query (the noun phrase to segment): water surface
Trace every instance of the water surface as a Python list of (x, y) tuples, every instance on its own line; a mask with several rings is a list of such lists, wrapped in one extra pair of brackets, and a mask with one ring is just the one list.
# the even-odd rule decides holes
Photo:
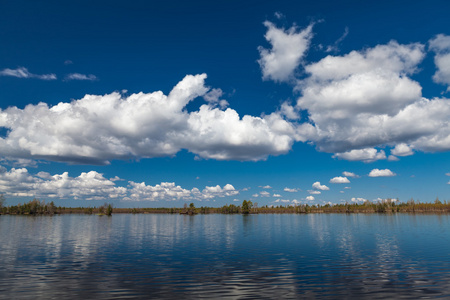
[(59, 299), (170, 298), (187, 299), (210, 298), (240, 299), (307, 298), (362, 298), (369, 299), (450, 297), (450, 215), (313, 214), (307, 215), (281, 214), (257, 215), (198, 215), (194, 216), (159, 214), (121, 214), (110, 217), (91, 215), (25, 216), (0, 216), (0, 299)]

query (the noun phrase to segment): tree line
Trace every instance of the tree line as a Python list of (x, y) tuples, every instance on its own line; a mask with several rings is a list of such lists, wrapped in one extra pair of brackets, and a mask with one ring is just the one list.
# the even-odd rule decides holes
[(195, 207), (194, 203), (186, 204), (181, 208), (114, 208), (112, 204), (106, 203), (97, 207), (72, 207), (56, 206), (53, 201), (49, 203), (36, 199), (23, 204), (8, 206), (4, 206), (5, 197), (0, 193), (0, 214), (21, 215), (43, 215), (66, 214), (89, 214), (106, 215), (110, 216), (114, 213), (130, 213), (134, 214), (143, 213), (157, 213), (193, 215), (198, 214), (257, 214), (280, 213), (308, 214), (311, 213), (450, 213), (450, 202), (445, 201), (441, 202), (438, 198), (432, 203), (422, 202), (411, 199), (406, 202), (402, 202), (392, 199), (376, 202), (351, 203), (331, 204), (320, 205), (320, 204), (311, 205), (307, 204), (292, 205), (264, 206), (258, 207), (258, 204), (251, 201), (244, 200), (241, 205), (227, 204), (221, 207), (206, 207), (208, 206)]
[(47, 204), (44, 200), (34, 199), (26, 203), (17, 205), (7, 206), (4, 205), (5, 199), (3, 195), (0, 195), (0, 214), (21, 215), (49, 215), (70, 213), (89, 214), (94, 214), (111, 216), (113, 212), (113, 205), (106, 203), (100, 206), (96, 207), (79, 207), (75, 208), (56, 206), (53, 201)]

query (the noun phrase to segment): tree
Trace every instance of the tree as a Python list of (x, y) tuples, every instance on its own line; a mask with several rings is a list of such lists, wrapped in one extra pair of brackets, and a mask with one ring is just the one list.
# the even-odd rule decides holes
[(194, 203), (190, 203), (189, 207), (188, 214), (191, 215), (195, 214), (195, 210), (196, 211)]
[(244, 200), (242, 204), (241, 210), (242, 214), (249, 214), (250, 212), (251, 207), (252, 209), (253, 203), (250, 201)]
[(113, 211), (113, 206), (111, 204), (108, 204), (107, 208), (106, 206), (106, 214), (107, 216), (111, 216)]
[(0, 194), (0, 214), (2, 213), (2, 209), (5, 201), (6, 201), (4, 194)]
[(437, 196), (434, 203), (437, 205), (438, 205), (442, 204), (438, 197)]

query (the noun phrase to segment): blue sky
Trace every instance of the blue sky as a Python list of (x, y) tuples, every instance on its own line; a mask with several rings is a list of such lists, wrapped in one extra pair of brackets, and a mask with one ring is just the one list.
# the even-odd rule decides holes
[(449, 200), (450, 146), (450, 21), (448, 15), (450, 4), (446, 1), (244, 1), (77, 1), (72, 3), (57, 1), (2, 1), (0, 12), (0, 190), (11, 205), (34, 197), (66, 206), (92, 206), (110, 202), (119, 207), (171, 207), (194, 201), (196, 206), (217, 206), (251, 200), (261, 205), (315, 204), (370, 201), (392, 198), (406, 201), (412, 197), (421, 201)]

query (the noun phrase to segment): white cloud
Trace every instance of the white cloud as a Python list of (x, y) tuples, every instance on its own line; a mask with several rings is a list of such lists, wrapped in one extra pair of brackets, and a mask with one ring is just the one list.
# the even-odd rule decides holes
[(272, 198), (273, 197), (278, 197), (278, 198), (282, 196), (279, 194), (273, 194)]
[(349, 179), (346, 177), (339, 176), (335, 177), (331, 179), (330, 178), (330, 183), (339, 184), (346, 183), (350, 183)]
[(179, 82), (167, 96), (160, 91), (148, 94), (140, 93), (124, 97), (119, 92), (102, 96), (88, 95), (81, 99), (51, 107), (44, 103), (29, 105), (22, 109), (10, 107), (0, 112), (0, 126), (7, 128), (9, 132), (6, 138), (0, 138), (0, 152), (4, 157), (31, 159), (42, 159), (75, 163), (108, 164), (109, 160), (171, 156), (184, 148), (200, 157), (208, 159), (252, 161), (263, 160), (270, 155), (278, 155), (286, 153), (291, 149), (296, 133), (295, 126), (283, 119), (279, 113), (274, 113), (260, 117), (246, 115), (241, 118), (236, 111), (229, 108), (224, 111), (207, 105), (202, 105), (198, 111), (187, 112), (185, 106), (195, 98), (206, 94), (209, 90), (204, 84), (206, 74), (193, 76), (189, 75)]
[(262, 191), (259, 193), (261, 197), (270, 197), (270, 193), (266, 191)]
[(202, 97), (209, 103), (209, 105), (213, 107), (218, 106), (222, 109), (225, 109), (229, 104), (226, 100), (222, 99), (221, 98), (223, 94), (223, 91), (219, 88), (215, 89), (212, 89)]
[(397, 156), (409, 156), (414, 154), (411, 147), (404, 143), (400, 143), (402, 144), (397, 144), (393, 150), (391, 150), (391, 154)]
[(308, 193), (312, 195), (316, 195), (321, 194), (321, 191), (315, 190), (308, 190)]
[(213, 187), (209, 187), (207, 186), (202, 192), (202, 196), (201, 194), (200, 198), (207, 199), (219, 197), (232, 196), (239, 194), (239, 191), (235, 190), (234, 186), (230, 184), (226, 184), (222, 189), (219, 185)]
[(197, 189), (190, 190), (184, 189), (172, 182), (163, 182), (154, 186), (147, 185), (143, 182), (141, 183), (137, 183), (130, 180), (130, 196), (123, 200), (142, 201), (158, 201), (163, 200), (167, 201), (174, 200), (184, 200), (191, 199), (193, 193), (201, 197), (201, 192)]
[(256, 194), (256, 193), (251, 196), (254, 198), (260, 197), (259, 196), (259, 194)]
[(198, 188), (186, 189), (176, 185), (172, 182), (163, 182), (153, 186), (143, 183), (137, 183), (130, 180), (128, 187), (117, 186), (115, 182), (123, 180), (116, 176), (108, 180), (102, 174), (95, 171), (83, 172), (77, 177), (70, 177), (68, 172), (52, 175), (46, 172), (40, 172), (35, 175), (29, 173), (26, 168), (12, 168), (8, 171), (5, 167), (0, 166), (0, 190), (7, 195), (18, 197), (36, 197), (64, 199), (95, 200), (120, 200), (143, 201), (197, 200), (199, 201), (234, 196), (240, 194), (230, 183), (222, 187), (218, 186), (206, 186), (201, 192)]
[(305, 199), (309, 201), (311, 201), (315, 200), (314, 196), (307, 196)]
[(300, 118), (300, 116), (297, 108), (293, 106), (287, 102), (283, 102), (279, 110), (280, 114), (290, 120), (296, 120)]
[(261, 186), (261, 188), (266, 189), (271, 189), (273, 188), (269, 185), (265, 185), (267, 186)]
[(448, 85), (447, 91), (450, 91), (450, 36), (445, 35), (443, 34), (439, 34), (433, 39), (429, 41), (429, 45), (431, 50), (433, 50), (436, 54), (434, 60), (437, 70), (433, 77), (433, 79), (436, 83), (440, 83)]
[(43, 80), (56, 80), (57, 78), (55, 74), (43, 74), (41, 75), (30, 73), (27, 68), (23, 67), (19, 67), (16, 69), (11, 69), (7, 68), (0, 71), (0, 76), (7, 76), (21, 78), (35, 78)]
[[(51, 107), (44, 103), (29, 105), (22, 109), (11, 107), (0, 111), (0, 127), (7, 129), (8, 135), (0, 140), (0, 158), (32, 160), (41, 159), (74, 163), (106, 164), (115, 159), (135, 159), (166, 156), (172, 156), (182, 149), (194, 153), (196, 159), (255, 161), (289, 152), (296, 141), (307, 142), (316, 145), (318, 150), (333, 153), (336, 158), (354, 161), (371, 162), (387, 158), (383, 148), (392, 149), (388, 160), (396, 160), (398, 156), (411, 155), (415, 151), (450, 151), (450, 128), (448, 120), (450, 113), (450, 100), (445, 98), (425, 99), (422, 95), (420, 84), (412, 79), (425, 55), (425, 46), (419, 43), (402, 45), (394, 41), (342, 55), (329, 55), (319, 61), (307, 64), (303, 60), (312, 36), (312, 24), (302, 31), (293, 27), (287, 30), (279, 28), (267, 21), (266, 39), (271, 43), (272, 49), (260, 49), (261, 57), (260, 62), (265, 78), (281, 81), (290, 79), (298, 66), (303, 63), (305, 76), (297, 81), (296, 91), (302, 93), (294, 107), (285, 101), (276, 112), (259, 116), (241, 115), (222, 100), (222, 90), (205, 87), (206, 75), (186, 76), (167, 96), (160, 92), (126, 95), (114, 93), (101, 96), (87, 95), (81, 99)], [(450, 52), (450, 36), (440, 35), (429, 41), (429, 49), (435, 52), (437, 71), (434, 78), (436, 82), (447, 84), (447, 56)], [(28, 78), (57, 79), (53, 74), (43, 75), (32, 74), (25, 68), (0, 70), (0, 75)], [(187, 111), (187, 104), (197, 97), (203, 97), (206, 103), (197, 110)], [(300, 110), (309, 116), (302, 121), (299, 116)]]
[(326, 190), (330, 190), (328, 189), (330, 188), (325, 185), (321, 185), (320, 182), (316, 182), (312, 184), (312, 187), (317, 190), (322, 190), (322, 191)]
[(345, 27), (344, 33), (337, 39), (333, 45), (329, 45), (325, 51), (328, 52), (338, 52), (339, 50), (339, 45), (347, 36), (349, 32), (349, 28), (347, 27)]
[(341, 153), (337, 153), (333, 156), (335, 157), (346, 160), (353, 161), (363, 161), (369, 163), (378, 160), (386, 159), (386, 156), (384, 151), (382, 150), (378, 151), (377, 149), (373, 148), (367, 148), (363, 149), (356, 149)]
[[(305, 71), (309, 76), (299, 81), (297, 89), (302, 94), (297, 103), (297, 110), (308, 110), (311, 127), (304, 126), (303, 138), (315, 143), (320, 151), (333, 152), (337, 158), (370, 162), (386, 158), (385, 152), (376, 148), (394, 147), (390, 160), (396, 160), (396, 154), (411, 155), (412, 150), (433, 152), (450, 150), (450, 128), (448, 120), (450, 113), (450, 100), (443, 98), (426, 99), (422, 97), (420, 84), (409, 77), (418, 71), (419, 64), (425, 56), (425, 48), (423, 44), (415, 43), (403, 45), (391, 40), (388, 44), (377, 46), (360, 51), (354, 51), (342, 56), (328, 56), (316, 62), (305, 66)], [(439, 35), (430, 42), (430, 49), (436, 52), (436, 63), (438, 70), (434, 77), (435, 81), (448, 84), (450, 79), (450, 57), (449, 36)]]
[[(417, 71), (417, 66), (422, 60), (425, 54), (423, 45), (417, 43), (406, 45), (401, 45), (394, 41), (385, 45), (381, 45), (361, 51), (353, 51), (343, 56), (328, 56), (317, 62), (305, 66), (305, 70), (310, 76), (299, 82), (298, 89), (303, 93), (297, 102), (298, 107), (309, 112), (311, 121), (315, 124), (308, 139), (314, 141), (322, 151), (337, 153), (336, 157), (351, 160), (357, 160), (372, 161), (385, 158), (384, 152), (379, 152), (373, 147), (388, 144), (395, 144), (399, 141), (420, 135), (421, 130), (418, 125), (410, 126), (412, 122), (410, 114), (404, 115), (404, 109), (421, 101), (421, 85), (407, 77)], [(397, 128), (398, 123), (404, 122), (404, 117), (408, 117), (408, 127)]]
[(375, 202), (386, 203), (390, 203), (398, 201), (397, 199), (391, 198), (381, 198), (379, 197), (371, 201)]
[(343, 175), (347, 177), (355, 178), (359, 178), (359, 176), (352, 172), (345, 171), (341, 173), (343, 174)]
[(281, 203), (279, 202), (285, 203), (289, 203), (292, 201), (285, 199), (278, 199), (273, 202), (275, 203)]
[(87, 75), (78, 73), (70, 73), (72, 74), (68, 74), (65, 78), (65, 80), (73, 80), (90, 81), (94, 81), (98, 79), (95, 75), (91, 74)]
[(261, 57), (258, 61), (260, 65), (263, 75), (263, 79), (267, 80), (282, 81), (287, 81), (292, 78), (293, 73), (300, 63), (308, 48), (312, 37), (312, 25), (309, 25), (305, 30), (300, 31), (294, 26), (287, 30), (278, 28), (272, 23), (268, 21), (263, 24), (267, 27), (267, 31), (265, 35), (266, 40), (271, 44), (272, 48), (268, 50), (262, 47), (258, 48)]
[(277, 19), (281, 19), (284, 18), (284, 14), (280, 12), (275, 12), (274, 14)]
[(389, 177), (396, 176), (396, 174), (391, 171), (392, 170), (386, 169), (381, 170), (377, 169), (372, 169), (368, 176), (371, 177)]
[(350, 201), (358, 203), (367, 202), (368, 200), (364, 198), (358, 197), (356, 198), (354, 197), (350, 199), (352, 200)]
[(62, 174), (51, 175), (45, 172), (40, 172), (36, 175), (30, 174), (26, 168), (17, 169), (13, 168), (8, 171), (3, 167), (0, 166), (0, 189), (8, 195), (22, 197), (39, 197), (65, 199), (68, 198), (90, 200), (98, 200), (117, 199), (126, 195), (127, 189), (123, 187), (117, 187), (114, 182), (103, 177), (103, 175), (94, 171), (84, 172), (77, 177), (70, 177), (66, 171)]
[(294, 188), (294, 189), (286, 187), (284, 189), (285, 192), (295, 193), (293, 192), (298, 192), (299, 190)]
[(389, 161), (398, 161), (401, 160), (397, 157), (393, 155), (388, 155), (390, 156), (386, 159)]
[(218, 185), (214, 186), (207, 186), (201, 191), (195, 187), (190, 190), (178, 186), (173, 182), (163, 182), (154, 186), (144, 184), (144, 182), (138, 183), (131, 181), (129, 183), (130, 187), (129, 192), (130, 195), (123, 200), (140, 201), (158, 201), (165, 200), (163, 201), (182, 200), (186, 201), (189, 200), (197, 200), (199, 201), (238, 195), (240, 193), (230, 184), (226, 184), (223, 188)]

